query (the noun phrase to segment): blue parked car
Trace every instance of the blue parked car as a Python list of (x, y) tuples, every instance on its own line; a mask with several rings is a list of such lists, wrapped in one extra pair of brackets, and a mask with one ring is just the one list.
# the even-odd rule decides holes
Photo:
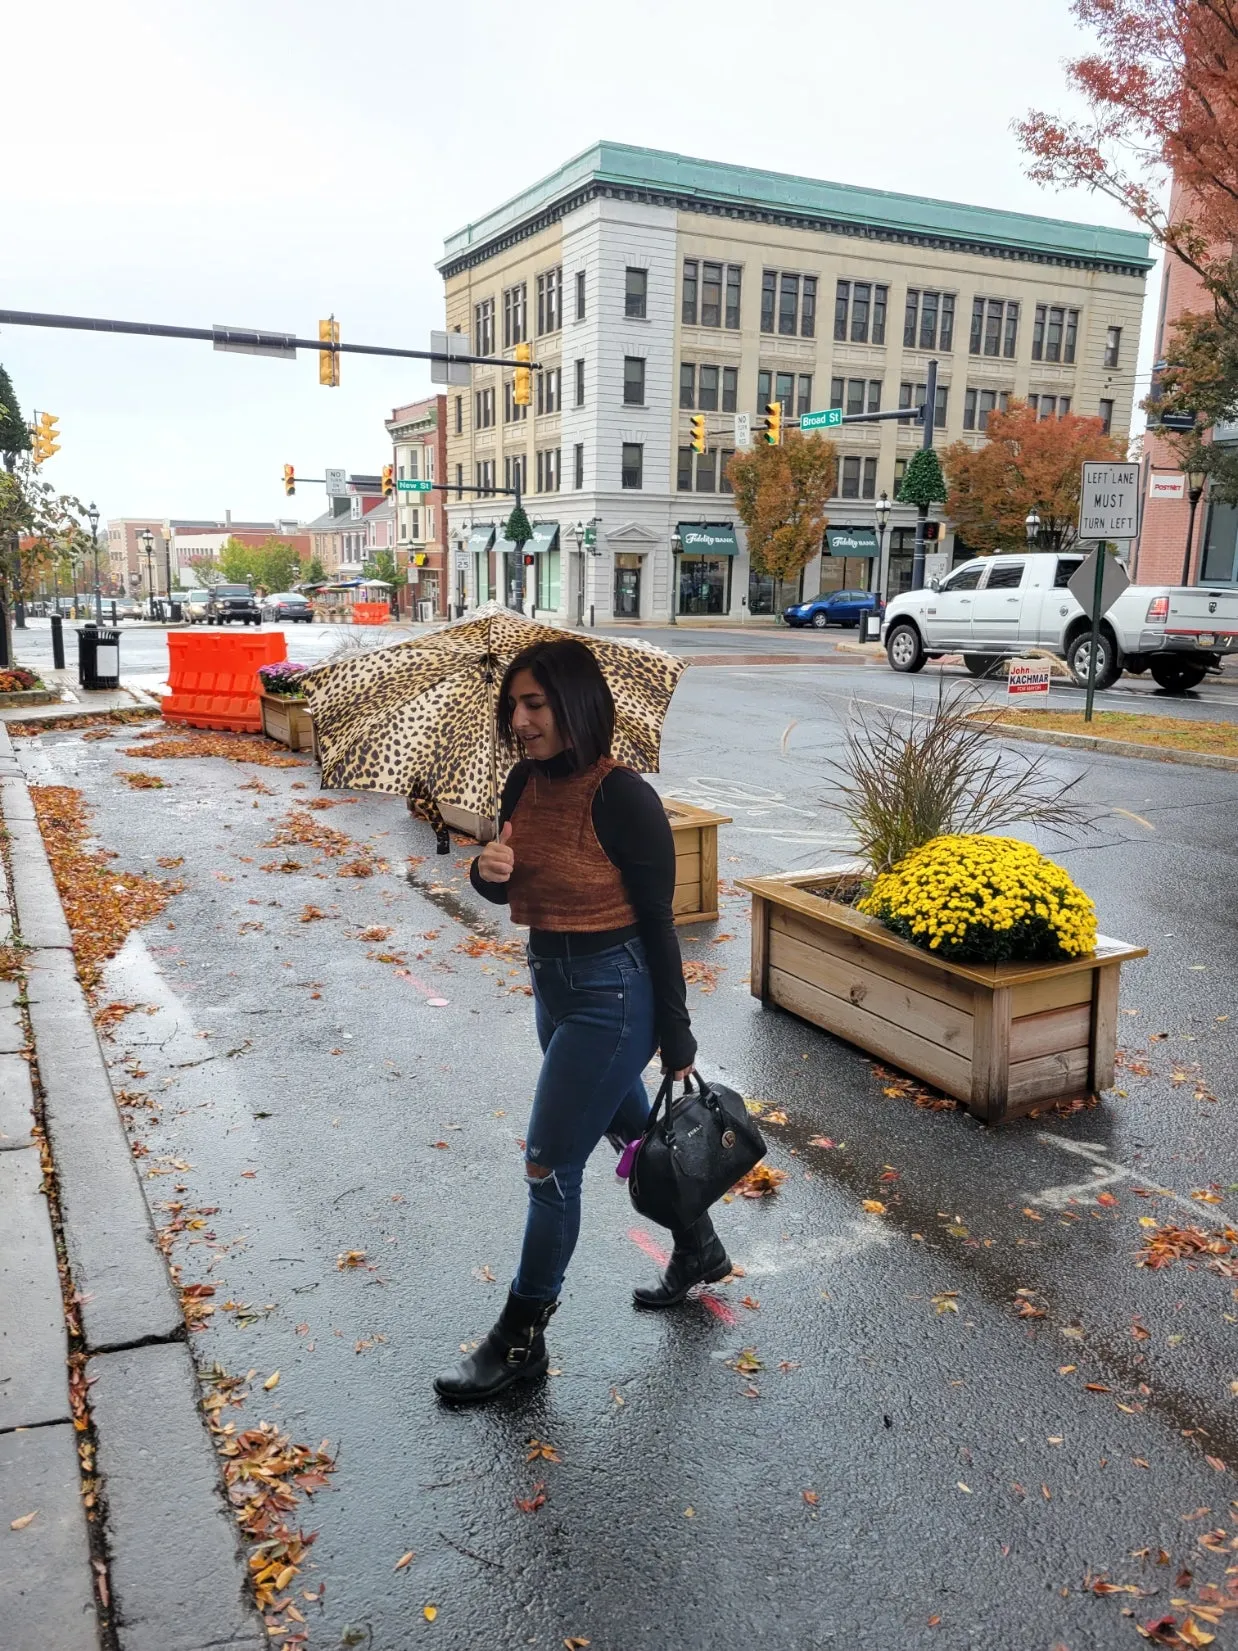
[(792, 627), (809, 626), (822, 629), (831, 624), (858, 628), (864, 615), (875, 611), (877, 604), (876, 592), (853, 590), (842, 590), (826, 593), (822, 593), (806, 602), (786, 608), (783, 615), (785, 622)]

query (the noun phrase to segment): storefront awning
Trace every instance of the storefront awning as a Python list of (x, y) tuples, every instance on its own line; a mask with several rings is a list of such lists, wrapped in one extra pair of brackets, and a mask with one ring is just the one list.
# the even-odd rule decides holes
[(677, 531), (682, 544), (682, 555), (733, 556), (738, 554), (739, 549), (733, 528), (724, 524), (682, 523), (677, 524)]
[(527, 548), (530, 552), (535, 553), (557, 549), (561, 524), (555, 523), (533, 523), (533, 537)]
[(488, 552), (494, 539), (495, 529), (494, 523), (475, 525), (468, 541), (467, 550), (478, 554)]
[(827, 553), (833, 556), (862, 558), (878, 556), (879, 550), (875, 530), (870, 527), (828, 527), (827, 532)]
[(514, 542), (500, 535), (497, 535), (494, 542), (494, 548), (496, 555), (503, 555), (513, 553), (517, 550)]

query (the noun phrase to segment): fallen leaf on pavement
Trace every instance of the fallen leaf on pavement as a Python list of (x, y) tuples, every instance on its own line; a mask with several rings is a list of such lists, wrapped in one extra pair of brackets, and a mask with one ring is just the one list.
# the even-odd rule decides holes
[(337, 1269), (341, 1270), (358, 1267), (366, 1263), (366, 1250), (353, 1249), (342, 1253), (337, 1259)]
[(263, 1386), (266, 1391), (271, 1391), (279, 1384), (280, 1378), (280, 1372), (277, 1370), (263, 1382)]
[(10, 1525), (11, 1530), (18, 1531), (23, 1529), (30, 1525), (33, 1520), (37, 1517), (38, 1510), (36, 1509), (30, 1513), (13, 1520)]
[(539, 1510), (546, 1502), (544, 1491), (544, 1482), (539, 1481), (533, 1487), (529, 1497), (525, 1498), (515, 1497), (515, 1504), (519, 1510), (527, 1514), (531, 1514)]
[(801, 1493), (803, 1501), (811, 1506), (817, 1506), (819, 1503), (819, 1494), (812, 1490), (806, 1490)]
[(787, 1178), (787, 1173), (760, 1162), (734, 1185), (731, 1191), (747, 1198), (753, 1199), (772, 1195)]
[(949, 1312), (958, 1313), (957, 1296), (959, 1292), (952, 1291), (935, 1293), (931, 1298), (931, 1302), (939, 1316)]
[(401, 1556), (397, 1561), (393, 1569), (395, 1572), (408, 1566), (415, 1557), (415, 1552), (410, 1550)]
[(563, 1644), (567, 1651), (583, 1651), (590, 1646), (591, 1642), (588, 1638), (577, 1636), (572, 1636), (564, 1639)]
[(534, 1438), (528, 1441), (526, 1461), (542, 1459), (557, 1463), (562, 1462), (555, 1447), (550, 1443)]
[(436, 1619), (438, 1613), (437, 1606), (430, 1604), (423, 1606), (423, 1616), (427, 1621), (432, 1622)]
[(875, 1199), (867, 1199), (862, 1201), (862, 1207), (866, 1212), (879, 1214), (886, 1213), (886, 1205), (880, 1201)]

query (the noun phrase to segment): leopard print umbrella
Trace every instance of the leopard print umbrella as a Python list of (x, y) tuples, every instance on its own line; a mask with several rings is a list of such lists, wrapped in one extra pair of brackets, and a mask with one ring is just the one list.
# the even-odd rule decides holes
[[(313, 719), (324, 788), (387, 792), (418, 800), (431, 819), (435, 813), (425, 804), (450, 804), (489, 819), (496, 817), (502, 785), (514, 759), (497, 743), (495, 714), (499, 684), (510, 659), (533, 642), (563, 640), (569, 633), (536, 623), (495, 602), (432, 633), (387, 647), (345, 655), (312, 668), (302, 679)], [(685, 661), (647, 644), (589, 636), (581, 638), (597, 658), (617, 706), (613, 754), (618, 761), (641, 772), (658, 772), (661, 727)]]

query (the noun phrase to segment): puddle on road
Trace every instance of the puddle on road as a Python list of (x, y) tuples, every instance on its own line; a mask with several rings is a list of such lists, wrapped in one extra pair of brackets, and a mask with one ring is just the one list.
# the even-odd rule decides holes
[(474, 935), (487, 939), (498, 938), (500, 931), (498, 925), (482, 918), (460, 897), (439, 885), (430, 883), (422, 879), (414, 867), (405, 870), (405, 879), (420, 895)]

